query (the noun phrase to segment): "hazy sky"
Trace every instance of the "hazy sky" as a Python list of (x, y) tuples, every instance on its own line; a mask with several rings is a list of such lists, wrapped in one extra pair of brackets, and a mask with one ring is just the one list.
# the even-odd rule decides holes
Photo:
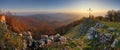
[(87, 11), (88, 8), (92, 8), (94, 12), (104, 12), (105, 10), (114, 9), (120, 9), (120, 0), (0, 0), (0, 9), (11, 10), (9, 11), (18, 12), (83, 12), (83, 13)]

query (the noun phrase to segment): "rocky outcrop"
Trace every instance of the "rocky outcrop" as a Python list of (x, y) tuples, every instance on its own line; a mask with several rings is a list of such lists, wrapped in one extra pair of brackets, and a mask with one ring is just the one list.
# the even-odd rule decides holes
[(81, 35), (85, 35), (86, 32), (87, 34), (87, 30), (96, 23), (94, 20), (90, 19), (85, 19), (81, 24), (80, 30), (79, 33)]
[[(54, 44), (58, 44), (58, 45), (66, 43), (67, 39), (66, 37), (59, 35), (61, 34), (51, 35), (41, 35), (41, 39), (37, 40), (34, 40), (32, 37), (30, 32), (25, 32), (22, 37), (26, 37), (25, 38), (23, 42), (24, 46), (23, 49), (28, 49), (26, 48), (32, 49), (45, 48), (47, 47), (45, 46), (52, 46)], [(26, 46), (27, 44), (27, 48)]]
[(98, 38), (100, 36), (99, 33), (98, 29), (105, 26), (103, 25), (105, 24), (97, 23), (96, 22), (95, 26), (89, 28), (87, 32), (88, 39), (90, 40), (94, 38)]
[[(106, 45), (105, 44), (107, 43), (112, 45), (111, 46), (113, 49), (118, 42), (118, 38), (117, 40), (114, 36), (113, 38), (113, 35), (105, 31), (101, 33), (98, 31), (98, 29), (106, 27), (105, 26), (105, 25), (101, 23), (96, 23), (95, 26), (89, 28), (87, 34), (87, 38), (88, 40), (92, 40), (96, 38), (98, 38), (98, 42), (96, 43), (102, 44)], [(109, 26), (108, 31), (113, 32), (117, 29), (114, 29), (116, 28), (110, 27)], [(97, 45), (98, 44), (96, 44), (96, 45)]]

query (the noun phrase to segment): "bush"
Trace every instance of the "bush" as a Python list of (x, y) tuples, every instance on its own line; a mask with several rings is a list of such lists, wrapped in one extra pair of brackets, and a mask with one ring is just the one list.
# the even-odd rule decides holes
[[(5, 33), (1, 39), (0, 37), (0, 42), (3, 42), (7, 49), (12, 49), (13, 47), (19, 49), (17, 50), (21, 50), (23, 47), (23, 42), (21, 37), (19, 36), (14, 36), (13, 34), (9, 33)], [(1, 43), (0, 45), (2, 46)]]

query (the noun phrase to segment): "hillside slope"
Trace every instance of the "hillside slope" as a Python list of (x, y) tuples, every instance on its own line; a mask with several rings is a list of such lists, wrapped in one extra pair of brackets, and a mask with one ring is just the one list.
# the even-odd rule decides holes
[(68, 38), (79, 38), (79, 36), (85, 35), (88, 29), (89, 28), (94, 25), (95, 25), (96, 21), (95, 21), (91, 19), (85, 19), (83, 22), (78, 25), (74, 27), (69, 30), (68, 31), (65, 36)]
[[(68, 38), (69, 39), (67, 44), (67, 48), (71, 49), (75, 49), (78, 50), (76, 49), (80, 50), (82, 49), (85, 50), (98, 50), (98, 49), (102, 50), (107, 49), (112, 50), (110, 49), (119, 50), (120, 48), (120, 23), (118, 22), (114, 22), (100, 21), (96, 21), (88, 19), (85, 20), (80, 24), (70, 29), (64, 36)], [(103, 28), (99, 28), (98, 31), (98, 32), (100, 36), (97, 38), (95, 38), (91, 40), (87, 39), (87, 30), (88, 32), (89, 28), (94, 27), (96, 23), (101, 23), (105, 25)], [(104, 40), (103, 34), (107, 34), (111, 35), (112, 37), (113, 38), (109, 40), (111, 41), (105, 41), (107, 42), (103, 43), (100, 42), (102, 38), (102, 36)], [(115, 41), (117, 41), (115, 45), (114, 43), (114, 47), (112, 46), (114, 42), (115, 43)], [(108, 37), (107, 37), (108, 39), (110, 38)], [(112, 27), (112, 31), (111, 29)], [(109, 35), (105, 35), (107, 36)]]

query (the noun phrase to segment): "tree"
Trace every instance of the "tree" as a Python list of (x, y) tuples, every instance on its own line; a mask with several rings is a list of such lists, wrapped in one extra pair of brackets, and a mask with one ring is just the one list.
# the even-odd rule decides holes
[(118, 10), (117, 13), (117, 19), (116, 17), (117, 21), (120, 21), (120, 10)]
[(120, 10), (114, 11), (116, 10), (109, 10), (107, 13), (107, 14), (105, 18), (109, 20), (110, 21), (120, 22)]
[(110, 21), (113, 21), (115, 16), (115, 11), (114, 10), (110, 10), (107, 12), (107, 16)]

